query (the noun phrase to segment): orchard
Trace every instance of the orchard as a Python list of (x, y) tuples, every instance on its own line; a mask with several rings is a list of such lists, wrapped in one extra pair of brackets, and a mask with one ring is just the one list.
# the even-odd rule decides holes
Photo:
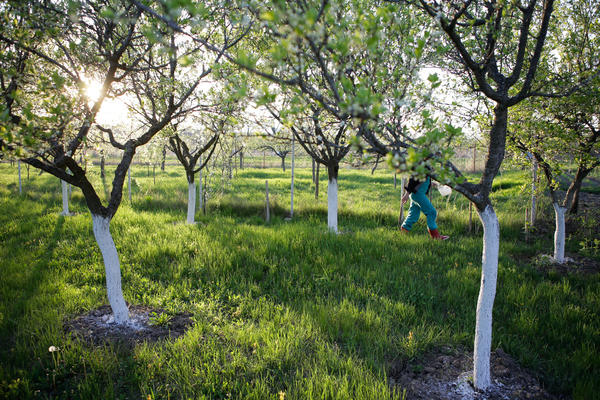
[(600, 397), (600, 234), (600, 3), (594, 0), (438, 1), (415, 0), (297, 1), (6, 0), (0, 7), (0, 243), (0, 398), (397, 399), (592, 399)]

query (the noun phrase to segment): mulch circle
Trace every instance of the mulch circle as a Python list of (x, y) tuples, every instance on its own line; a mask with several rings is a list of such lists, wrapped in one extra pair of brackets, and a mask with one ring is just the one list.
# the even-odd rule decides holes
[(532, 262), (536, 269), (544, 273), (554, 273), (562, 276), (572, 274), (578, 274), (587, 275), (600, 273), (600, 262), (596, 260), (573, 254), (570, 254), (564, 258), (567, 260), (563, 263), (558, 263), (553, 260), (552, 256), (548, 255), (541, 255), (532, 260)]
[(492, 386), (487, 391), (477, 391), (472, 384), (472, 371), (473, 365), (472, 354), (462, 349), (455, 349), (448, 347), (442, 347), (427, 353), (424, 357), (417, 360), (393, 365), (390, 372), (389, 386), (401, 391), (406, 389), (406, 400), (543, 400), (558, 400), (562, 399), (547, 392), (533, 374), (523, 368), (509, 355), (500, 349), (491, 353), (491, 361)]
[[(104, 305), (83, 315), (78, 316), (65, 323), (64, 328), (66, 332), (70, 333), (84, 341), (97, 346), (107, 343), (116, 343), (131, 347), (138, 343), (145, 342), (154, 342), (169, 338), (174, 339), (183, 335), (193, 324), (190, 313), (167, 314), (164, 310), (141, 305), (129, 305), (130, 323), (121, 325), (113, 322), (112, 317), (112, 311), (109, 305)], [(156, 323), (162, 319), (162, 323)], [(163, 318), (157, 317), (163, 315)]]

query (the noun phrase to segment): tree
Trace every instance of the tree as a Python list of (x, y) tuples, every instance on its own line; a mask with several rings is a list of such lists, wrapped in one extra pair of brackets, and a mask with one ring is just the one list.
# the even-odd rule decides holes
[(420, 0), (411, 2), (435, 20), (454, 50), (452, 54), (455, 62), (462, 70), (462, 75), (470, 88), (488, 98), (494, 105), (494, 117), (490, 128), (487, 156), (484, 170), (478, 183), (467, 182), (455, 166), (450, 166), (456, 174), (454, 188), (475, 204), (484, 228), (481, 284), (477, 308), (474, 353), (474, 386), (479, 389), (485, 389), (491, 385), (490, 372), (490, 359), (492, 331), (492, 312), (496, 289), (500, 233), (498, 220), (490, 199), (493, 180), (497, 174), (505, 154), (508, 117), (509, 108), (532, 96), (543, 95), (536, 85), (536, 75), (549, 27), (554, 5), (554, 0), (536, 0), (508, 2), (500, 1), (435, 1)]
[(338, 185), (339, 163), (347, 155), (351, 148), (348, 125), (345, 121), (340, 122), (330, 117), (316, 105), (308, 103), (302, 108), (312, 113), (301, 115), (296, 112), (288, 113), (284, 108), (284, 114), (275, 110), (275, 105), (267, 105), (270, 114), (283, 125), (287, 126), (304, 150), (318, 163), (327, 168), (328, 176), (328, 228), (333, 232), (338, 233)]
[(291, 149), (290, 144), (291, 140), (288, 138), (283, 138), (280, 133), (282, 129), (278, 128), (272, 127), (267, 128), (263, 126), (263, 129), (265, 133), (265, 139), (271, 143), (269, 144), (261, 145), (259, 148), (263, 150), (267, 150), (272, 152), (275, 155), (280, 158), (282, 171), (285, 172), (286, 169), (285, 164), (285, 160), (287, 156), (291, 153)]
[[(542, 65), (546, 74), (553, 77), (551, 84), (556, 87), (555, 91), (565, 91), (575, 82), (581, 82), (569, 96), (535, 99), (518, 107), (514, 121), (509, 128), (509, 135), (512, 145), (532, 162), (540, 166), (547, 181), (550, 197), (555, 211), (554, 258), (557, 263), (565, 262), (565, 215), (569, 207), (571, 212), (576, 212), (578, 205), (578, 195), (583, 181), (588, 174), (600, 164), (600, 77), (598, 73), (598, 65), (600, 40), (599, 29), (600, 3), (583, 0), (574, 2), (570, 1), (559, 4), (557, 11), (561, 18), (555, 29), (554, 44), (555, 56), (547, 58)], [(560, 176), (570, 182), (567, 190), (562, 197), (558, 190)], [(575, 175), (568, 178), (566, 172), (573, 163), (577, 168)], [(560, 57), (560, 62), (553, 57)]]
[(194, 223), (196, 196), (195, 175), (207, 166), (216, 148), (220, 137), (225, 136), (236, 122), (236, 104), (220, 96), (212, 101), (217, 105), (201, 110), (196, 110), (192, 118), (193, 124), (180, 132), (179, 127), (186, 121), (180, 121), (172, 126), (171, 132), (168, 136), (169, 148), (175, 155), (185, 170), (188, 183), (188, 202), (187, 223)]
[[(109, 302), (112, 308), (115, 322), (126, 323), (129, 319), (127, 306), (122, 295), (119, 258), (110, 231), (110, 223), (121, 203), (124, 180), (137, 149), (148, 142), (181, 112), (181, 107), (209, 71), (204, 71), (185, 85), (176, 84), (178, 70), (185, 59), (177, 50), (175, 36), (159, 23), (146, 21), (137, 7), (129, 2), (81, 1), (48, 5), (44, 2), (31, 1), (24, 5), (19, 2), (10, 2), (6, 9), (9, 15), (18, 15), (21, 20), (10, 28), (2, 27), (0, 41), (3, 45), (28, 53), (28, 63), (20, 79), (18, 89), (12, 92), (12, 104), (3, 103), (2, 136), (2, 150), (23, 154), (23, 161), (80, 188), (92, 216), (94, 236), (103, 256), (105, 267)], [(93, 127), (104, 100), (109, 95), (122, 93), (135, 88), (139, 107), (137, 111), (151, 122), (141, 127), (141, 133), (131, 132), (126, 142), (120, 142), (117, 135), (109, 128), (97, 127), (109, 135), (110, 144), (121, 151), (121, 159), (116, 169), (107, 205), (103, 204), (85, 170), (77, 160)], [(86, 79), (101, 79), (101, 91), (94, 100), (86, 93)], [(158, 91), (166, 98), (166, 108), (161, 109), (152, 100)], [(39, 40), (49, 34), (48, 41), (41, 46)], [(171, 38), (159, 46), (158, 42), (164, 37)]]
[[(411, 170), (416, 176), (434, 172), (439, 181), (450, 184), (477, 206), (484, 228), (481, 287), (478, 302), (475, 334), (474, 385), (483, 390), (491, 384), (489, 359), (491, 350), (492, 312), (496, 288), (499, 245), (499, 223), (490, 199), (492, 184), (504, 157), (509, 108), (529, 97), (543, 94), (536, 85), (536, 73), (546, 38), (554, 4), (554, 0), (505, 1), (501, 0), (479, 1), (397, 0), (384, 5), (366, 0), (353, 2), (350, 8), (346, 3), (320, 1), (258, 2), (244, 2), (251, 15), (258, 20), (253, 33), (266, 42), (252, 54), (243, 50), (225, 57), (240, 66), (282, 87), (288, 87), (297, 97), (306, 96), (327, 113), (340, 122), (350, 119), (373, 151), (383, 154), (391, 154), (390, 161), (398, 170)], [(450, 47), (454, 49), (453, 58), (471, 89), (481, 93), (494, 103), (494, 120), (490, 129), (487, 159), (480, 183), (468, 182), (458, 169), (446, 161), (451, 152), (447, 143), (461, 132), (449, 125), (442, 125), (425, 109), (413, 124), (419, 131), (419, 137), (405, 128), (411, 122), (403, 115), (386, 114), (386, 104), (402, 105), (407, 99), (412, 110), (412, 100), (404, 89), (410, 88), (423, 57), (436, 52), (426, 52), (428, 42), (439, 42), (436, 32), (420, 25), (421, 19), (408, 4), (417, 6), (431, 22), (435, 22)], [(264, 102), (273, 102), (273, 96), (266, 84), (262, 88)], [(438, 78), (433, 74), (430, 80), (432, 88), (439, 85)], [(399, 119), (405, 123), (398, 125), (390, 122)], [(292, 98), (291, 104), (302, 103)]]

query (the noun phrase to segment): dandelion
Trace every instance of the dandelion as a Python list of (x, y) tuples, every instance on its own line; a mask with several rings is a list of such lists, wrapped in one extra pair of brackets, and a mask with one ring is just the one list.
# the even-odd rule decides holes
[(59, 351), (61, 349), (58, 347), (53, 345), (48, 348), (48, 350), (51, 354), (52, 353)]
[(281, 391), (277, 394), (279, 395), (279, 400), (285, 400), (285, 392)]

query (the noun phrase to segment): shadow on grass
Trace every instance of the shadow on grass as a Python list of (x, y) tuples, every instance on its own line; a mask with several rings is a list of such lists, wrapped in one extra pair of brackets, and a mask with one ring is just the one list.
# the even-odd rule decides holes
[[(10, 313), (3, 319), (3, 323), (0, 328), (3, 333), (0, 336), (0, 351), (7, 353), (14, 343), (14, 335), (24, 319), (28, 318), (27, 308), (28, 304), (34, 300), (36, 295), (40, 290), (41, 286), (47, 283), (47, 279), (50, 271), (48, 267), (61, 236), (65, 219), (65, 216), (60, 216), (57, 221), (52, 234), (47, 237), (47, 245), (40, 251), (35, 264), (31, 265), (31, 269), (28, 272), (28, 276), (20, 285), (19, 295), (11, 300), (12, 305), (10, 309)], [(34, 224), (35, 222), (29, 222)]]

